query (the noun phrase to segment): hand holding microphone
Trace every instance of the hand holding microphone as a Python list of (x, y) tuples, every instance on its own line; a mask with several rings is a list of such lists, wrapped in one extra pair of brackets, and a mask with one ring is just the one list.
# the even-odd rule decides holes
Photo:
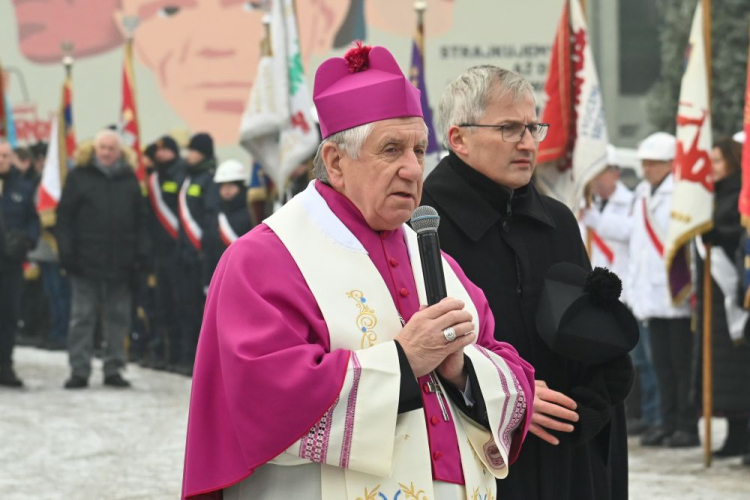
[(463, 359), (463, 348), (474, 341), (476, 334), (471, 314), (464, 310), (464, 303), (458, 299), (446, 298), (447, 294), (437, 231), (439, 217), (434, 208), (427, 206), (417, 207), (412, 216), (412, 226), (417, 233), (420, 256), (424, 277), (428, 306), (423, 308), (413, 316), (396, 338), (404, 350), (415, 376), (419, 377), (437, 369), (441, 376), (463, 389), (466, 382)]

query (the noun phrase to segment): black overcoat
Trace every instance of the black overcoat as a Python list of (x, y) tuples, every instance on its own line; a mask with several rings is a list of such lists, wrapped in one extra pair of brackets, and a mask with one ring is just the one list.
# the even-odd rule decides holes
[[(745, 335), (736, 343), (730, 337), (724, 303), (725, 298), (716, 281), (712, 277), (712, 287), (711, 308), (713, 375), (713, 407), (715, 415), (729, 417), (750, 417), (750, 386), (747, 382), (750, 378), (750, 345), (748, 333), (749, 324), (745, 323)], [(728, 260), (734, 261), (744, 229), (741, 224), (738, 203), (741, 187), (741, 172), (738, 171), (715, 183), (715, 208), (713, 217), (714, 227), (711, 231), (703, 235), (703, 241), (713, 246), (712, 252), (724, 252)], [(695, 400), (700, 404), (702, 396), (702, 344), (704, 289), (699, 285), (696, 289), (697, 295), (697, 319), (696, 324), (699, 335), (695, 336), (694, 374), (696, 383), (694, 393)], [(703, 276), (703, 262), (698, 255), (696, 276)], [(744, 300), (744, 294), (738, 293), (739, 297)]]
[(632, 366), (627, 355), (607, 365), (586, 365), (564, 359), (551, 351), (536, 332), (535, 315), (545, 273), (552, 264), (565, 261), (591, 269), (575, 218), (565, 205), (539, 194), (532, 184), (513, 191), (496, 184), (451, 153), (436, 168), (425, 181), (422, 204), (433, 206), (441, 216), (439, 235), (442, 249), (456, 260), (469, 278), (484, 291), (496, 321), (495, 337), (514, 346), (536, 369), (536, 379), (545, 381), (551, 389), (564, 393), (577, 402), (580, 419), (573, 434), (554, 433), (561, 441), (559, 446), (549, 445), (532, 434), (528, 435), (516, 463), (510, 467), (509, 477), (498, 482), (498, 498), (505, 500), (550, 500), (627, 499), (627, 445), (622, 402), (632, 383)]

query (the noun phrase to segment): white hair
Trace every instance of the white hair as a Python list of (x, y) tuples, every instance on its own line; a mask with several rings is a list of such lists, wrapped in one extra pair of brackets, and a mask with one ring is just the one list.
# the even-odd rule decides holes
[(471, 123), (477, 123), (484, 115), (487, 105), (494, 99), (500, 99), (509, 93), (516, 101), (530, 94), (536, 105), (536, 98), (532, 85), (522, 76), (515, 72), (490, 65), (483, 65), (470, 68), (453, 80), (448, 86), (442, 95), (438, 107), (438, 119), (439, 135), (443, 145), (449, 149), (448, 132), (450, 126)]
[(101, 139), (109, 137), (115, 139), (118, 145), (118, 146), (122, 147), (123, 144), (121, 135), (114, 131), (110, 129), (103, 129), (96, 134), (94, 138), (94, 143), (95, 145), (99, 143)]
[(328, 143), (332, 143), (342, 150), (351, 158), (355, 160), (359, 158), (359, 154), (363, 145), (372, 131), (373, 123), (368, 123), (359, 126), (341, 131), (334, 134), (323, 140), (319, 146), (313, 161), (313, 173), (315, 178), (323, 182), (328, 183), (328, 174), (322, 156), (322, 149)]

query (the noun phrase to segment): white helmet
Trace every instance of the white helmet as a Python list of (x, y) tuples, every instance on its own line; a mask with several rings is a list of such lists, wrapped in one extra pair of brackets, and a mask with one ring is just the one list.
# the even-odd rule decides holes
[(638, 147), (637, 156), (639, 160), (671, 161), (675, 158), (676, 146), (676, 139), (673, 135), (663, 132), (657, 132), (652, 134), (642, 141)]
[(214, 183), (243, 182), (246, 186), (249, 182), (250, 172), (248, 168), (239, 161), (232, 159), (223, 162), (219, 165), (215, 173), (214, 179)]

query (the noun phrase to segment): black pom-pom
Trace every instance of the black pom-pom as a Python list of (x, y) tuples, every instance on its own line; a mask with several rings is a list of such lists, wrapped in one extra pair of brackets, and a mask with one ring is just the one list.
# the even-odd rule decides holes
[(618, 276), (605, 268), (597, 267), (587, 275), (584, 287), (584, 292), (588, 293), (591, 301), (594, 305), (602, 307), (609, 307), (618, 301), (622, 291), (622, 283)]

